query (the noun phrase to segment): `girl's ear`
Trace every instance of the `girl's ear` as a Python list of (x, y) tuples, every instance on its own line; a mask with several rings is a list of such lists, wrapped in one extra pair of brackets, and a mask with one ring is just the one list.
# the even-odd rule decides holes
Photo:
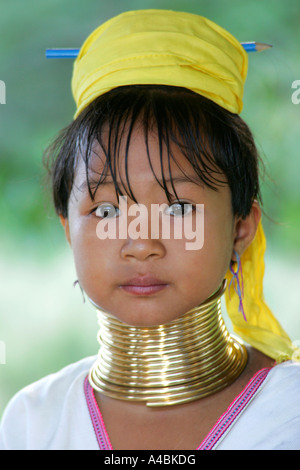
[(65, 232), (65, 235), (67, 240), (71, 247), (71, 243), (70, 232), (68, 218), (66, 218), (61, 215), (59, 215), (60, 220)]
[[(244, 219), (240, 218), (240, 217), (235, 220), (234, 235), (234, 242), (233, 249), (241, 256), (251, 243), (255, 236), (259, 222), (261, 218), (261, 210), (259, 205), (257, 201), (254, 201), (250, 212), (248, 216)], [(232, 261), (236, 261), (236, 258), (234, 254), (232, 254)]]

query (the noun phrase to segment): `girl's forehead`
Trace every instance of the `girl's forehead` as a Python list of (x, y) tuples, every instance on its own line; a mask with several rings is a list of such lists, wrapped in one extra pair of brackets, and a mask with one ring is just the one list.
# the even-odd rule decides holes
[(128, 179), (142, 181), (159, 180), (182, 179), (200, 181), (191, 163), (178, 144), (171, 142), (167, 144), (164, 140), (160, 139), (157, 132), (153, 130), (146, 135), (140, 126), (135, 126), (129, 139), (126, 133), (110, 146), (104, 134), (101, 140), (101, 145), (96, 139), (93, 143), (87, 164), (85, 158), (78, 158), (76, 177), (82, 179), (88, 177), (90, 181), (96, 182), (103, 178), (124, 181)]

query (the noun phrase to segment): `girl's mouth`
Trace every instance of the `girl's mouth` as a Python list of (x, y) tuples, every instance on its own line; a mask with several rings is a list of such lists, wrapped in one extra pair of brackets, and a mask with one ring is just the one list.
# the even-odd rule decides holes
[(121, 289), (131, 294), (144, 296), (147, 295), (151, 295), (159, 292), (166, 288), (168, 284), (156, 278), (148, 276), (137, 277), (130, 280), (120, 285)]

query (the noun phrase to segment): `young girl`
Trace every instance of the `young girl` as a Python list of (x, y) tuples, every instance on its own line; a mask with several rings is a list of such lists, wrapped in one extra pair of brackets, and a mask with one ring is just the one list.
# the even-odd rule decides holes
[[(121, 14), (96, 29), (84, 43), (75, 62), (72, 85), (77, 107), (75, 119), (63, 132), (48, 152), (53, 162), (51, 169), (55, 207), (73, 251), (79, 284), (98, 311), (100, 349), (97, 357), (87, 358), (37, 382), (18, 393), (7, 407), (0, 430), (0, 449), (15, 449), (295, 449), (300, 449), (300, 369), (297, 351), (264, 302), (262, 290), (265, 242), (262, 226), (258, 174), (259, 159), (250, 130), (239, 116), (247, 67), (247, 53), (236, 39), (211, 21), (195, 15), (169, 11), (145, 10)], [(221, 297), (225, 292), (228, 314), (240, 339), (229, 335), (221, 315)]]

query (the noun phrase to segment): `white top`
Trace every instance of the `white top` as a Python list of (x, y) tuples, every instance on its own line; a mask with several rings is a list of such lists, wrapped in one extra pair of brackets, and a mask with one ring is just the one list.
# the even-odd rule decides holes
[[(67, 367), (38, 381), (18, 392), (8, 405), (4, 413), (0, 429), (0, 450), (87, 450), (112, 449), (103, 421), (91, 388), (86, 379), (89, 370), (96, 357), (89, 357)], [(199, 445), (199, 449), (242, 450), (300, 450), (300, 364), (289, 361), (269, 369), (264, 369), (256, 374), (243, 391), (233, 402), (203, 442)]]

